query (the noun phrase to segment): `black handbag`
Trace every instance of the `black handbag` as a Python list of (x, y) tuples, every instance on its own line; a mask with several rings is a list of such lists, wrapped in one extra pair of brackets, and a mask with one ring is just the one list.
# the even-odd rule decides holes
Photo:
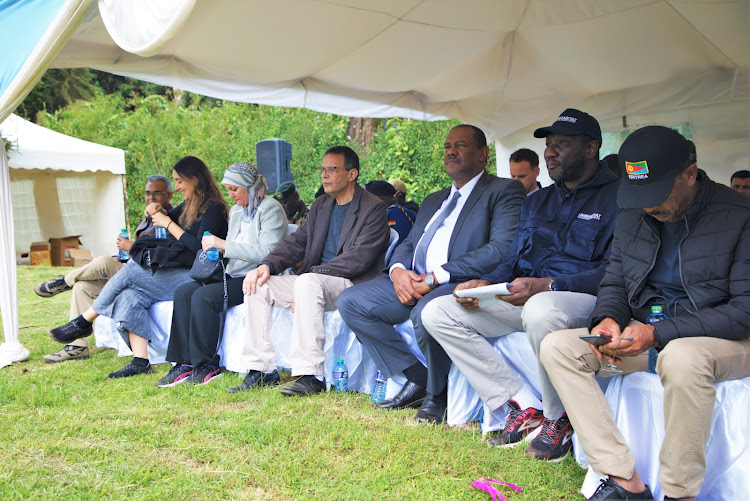
[(195, 280), (204, 284), (217, 283), (222, 281), (226, 272), (225, 263), (225, 259), (221, 258), (215, 261), (208, 259), (207, 254), (205, 250), (201, 250), (196, 256), (190, 271), (190, 277)]

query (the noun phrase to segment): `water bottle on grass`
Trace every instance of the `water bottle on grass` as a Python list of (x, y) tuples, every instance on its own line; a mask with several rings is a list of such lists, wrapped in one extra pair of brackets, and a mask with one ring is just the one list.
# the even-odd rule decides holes
[[(127, 261), (129, 258), (129, 252), (121, 249), (119, 249), (118, 252), (118, 259), (121, 261)], [(126, 229), (123, 228), (119, 234), (119, 238), (120, 237), (124, 239), (129, 240), (129, 236)]]
[(376, 377), (376, 382), (371, 395), (371, 399), (370, 399), (372, 403), (379, 403), (385, 400), (387, 386), (387, 382), (382, 373), (378, 370)]
[[(206, 251), (206, 257), (211, 261), (218, 261), (220, 257), (220, 254), (217, 248), (214, 247), (210, 248)], [(208, 231), (204, 231), (204, 238), (205, 236), (209, 236), (212, 234)]]
[[(647, 317), (646, 322), (647, 325), (651, 325), (663, 320), (668, 319), (667, 315), (663, 313), (663, 306), (655, 305), (651, 307), (651, 314)], [(658, 353), (655, 348), (650, 348), (648, 351), (648, 371), (651, 373), (656, 374), (656, 366), (658, 355)]]
[(345, 364), (343, 359), (338, 359), (333, 369), (333, 381), (334, 387), (336, 391), (341, 393), (348, 392), (348, 370)]

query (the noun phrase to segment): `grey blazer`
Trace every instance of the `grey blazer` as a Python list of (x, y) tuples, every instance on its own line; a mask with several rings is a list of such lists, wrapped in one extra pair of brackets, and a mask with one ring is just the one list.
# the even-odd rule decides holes
[[(526, 196), (525, 190), (519, 181), (502, 178), (484, 172), (469, 196), (460, 213), (451, 237), (448, 250), (448, 262), (442, 266), (450, 274), (452, 284), (480, 277), (498, 267), (516, 234), (521, 206)], [(414, 250), (428, 223), (450, 193), (450, 187), (429, 195), (424, 199), (413, 228), (404, 242), (397, 246), (388, 266), (399, 263), (411, 270)]]

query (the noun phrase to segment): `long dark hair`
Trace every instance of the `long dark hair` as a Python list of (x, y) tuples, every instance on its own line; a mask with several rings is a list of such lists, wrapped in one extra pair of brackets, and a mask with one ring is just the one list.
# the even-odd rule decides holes
[(176, 162), (173, 168), (181, 177), (191, 179), (196, 184), (193, 194), (189, 200), (185, 200), (183, 210), (178, 222), (182, 228), (189, 227), (202, 215), (210, 204), (216, 204), (222, 207), (225, 217), (227, 217), (229, 209), (227, 204), (216, 181), (203, 161), (193, 156), (186, 156)]

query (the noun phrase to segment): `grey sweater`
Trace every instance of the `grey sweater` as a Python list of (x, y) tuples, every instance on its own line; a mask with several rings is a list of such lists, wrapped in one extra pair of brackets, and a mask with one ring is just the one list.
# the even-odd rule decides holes
[(230, 260), (227, 269), (227, 273), (234, 278), (242, 277), (257, 266), (267, 254), (271, 252), (276, 246), (287, 234), (287, 219), (283, 208), (278, 201), (270, 197), (264, 197), (259, 206), (253, 220), (249, 223), (251, 230), (245, 243), (237, 242), (241, 226), (243, 207), (236, 205), (231, 208), (229, 216), (229, 223), (224, 256)]

